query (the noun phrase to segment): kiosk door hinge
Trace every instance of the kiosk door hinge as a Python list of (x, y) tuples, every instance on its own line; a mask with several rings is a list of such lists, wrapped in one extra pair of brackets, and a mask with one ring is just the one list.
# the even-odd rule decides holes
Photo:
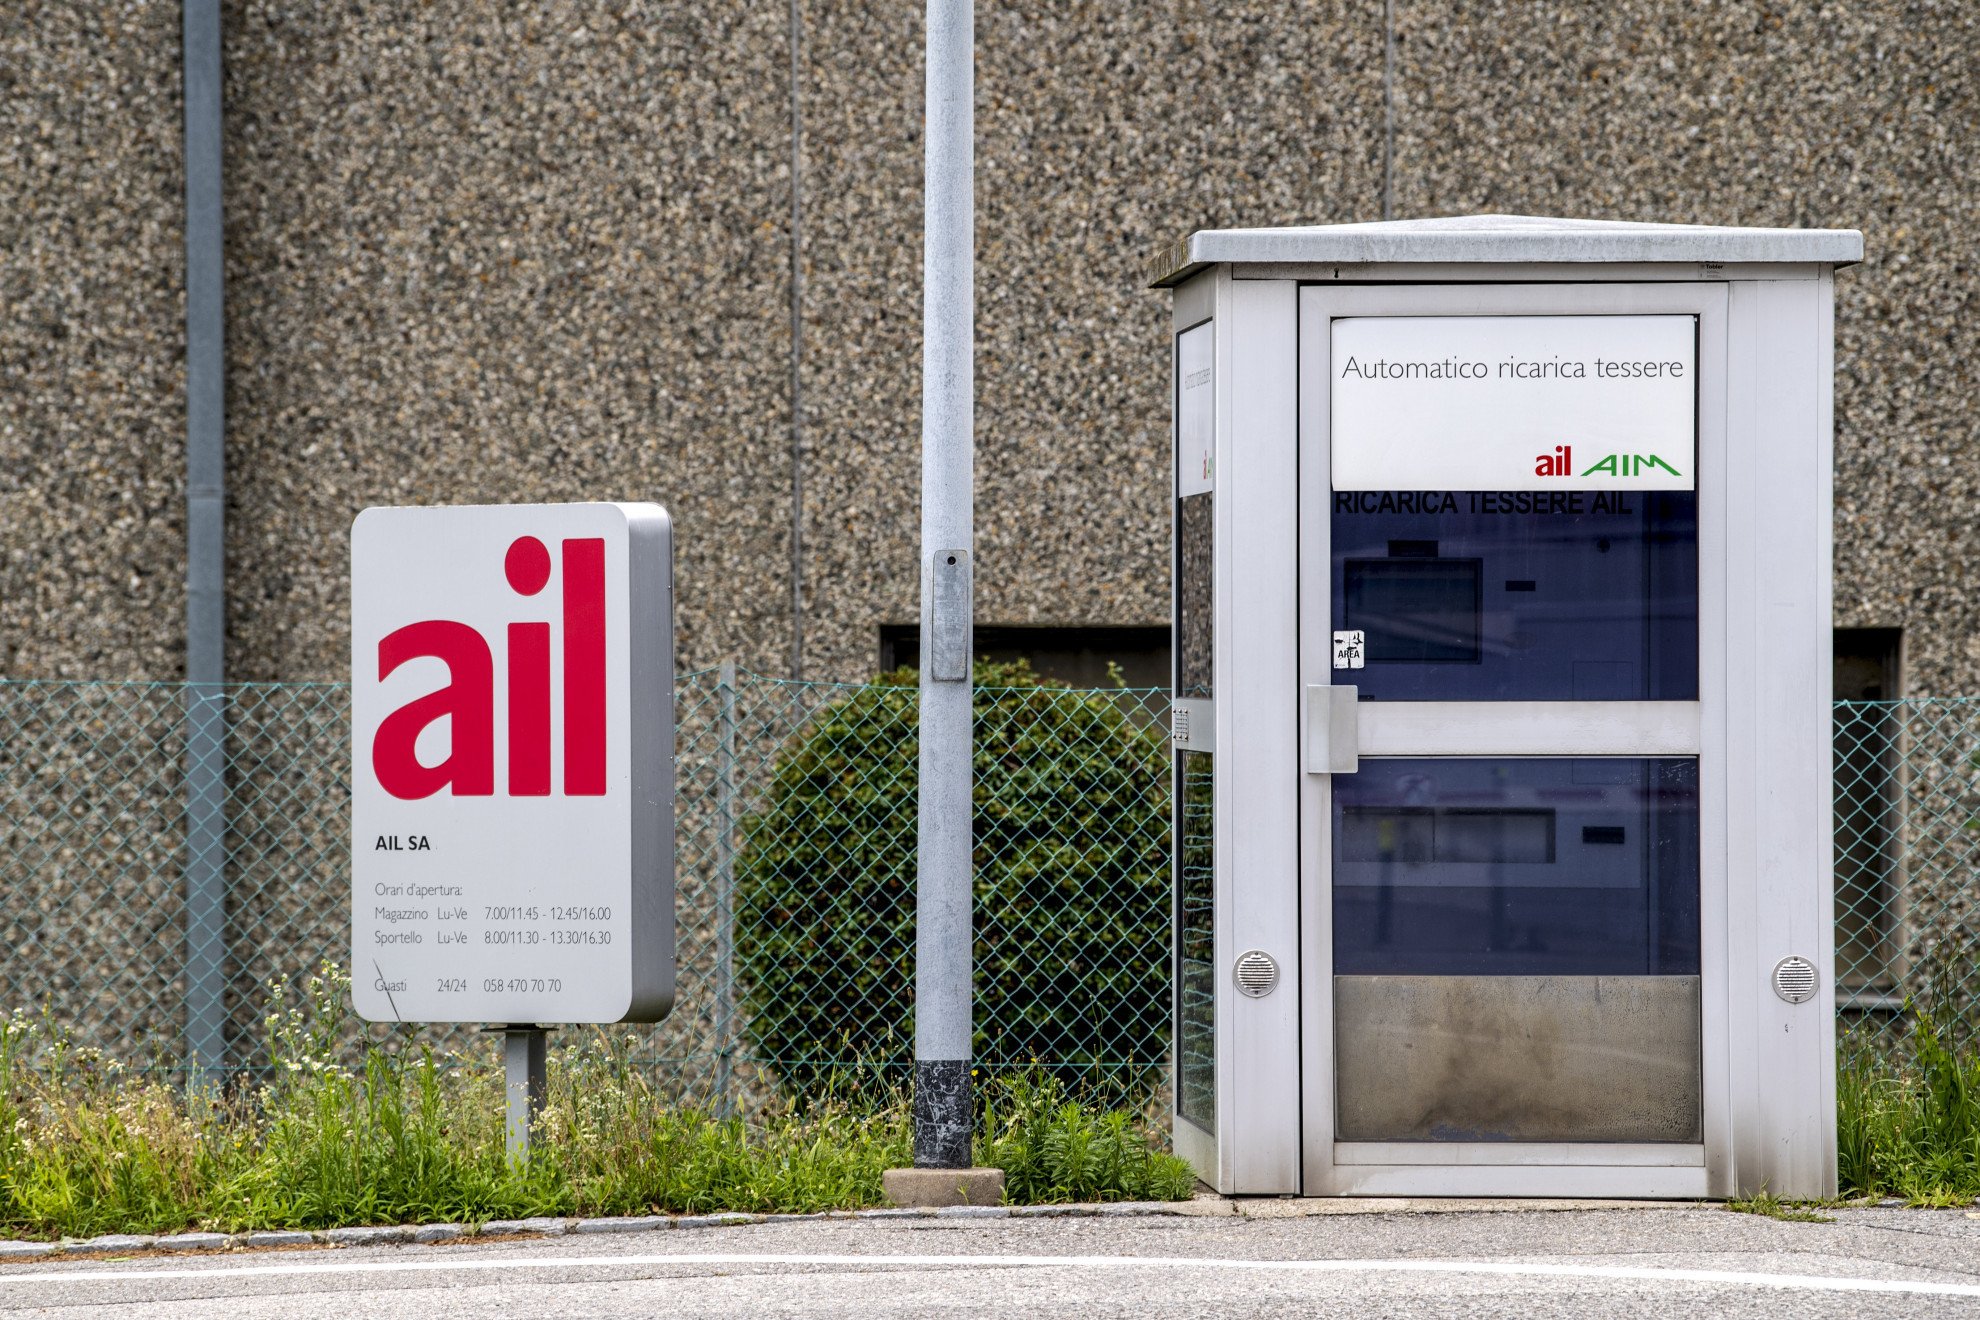
[(1358, 772), (1359, 750), (1358, 721), (1358, 688), (1352, 685), (1309, 685), (1306, 690), (1305, 760), (1307, 773), (1315, 774), (1352, 774)]

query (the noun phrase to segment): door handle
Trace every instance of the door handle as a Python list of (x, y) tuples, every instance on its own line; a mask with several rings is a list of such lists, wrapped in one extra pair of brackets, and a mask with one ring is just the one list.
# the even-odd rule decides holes
[(1355, 685), (1308, 685), (1306, 692), (1305, 760), (1307, 774), (1352, 774), (1358, 772), (1359, 750), (1358, 714), (1358, 689)]

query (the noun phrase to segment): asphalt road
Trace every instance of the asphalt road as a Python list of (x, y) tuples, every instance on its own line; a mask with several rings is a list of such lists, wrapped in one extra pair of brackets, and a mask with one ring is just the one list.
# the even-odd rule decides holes
[(1266, 1317), (1299, 1315), (1574, 1316), (1897, 1316), (1980, 1315), (1980, 1211), (1835, 1210), (1833, 1224), (1783, 1223), (1708, 1207), (1296, 1214), (1268, 1203), (1239, 1216), (987, 1221), (827, 1221), (608, 1236), (70, 1261), (0, 1269), (0, 1312), (52, 1316), (115, 1313), (127, 1317), (365, 1317), (437, 1320), (471, 1316), (672, 1317), (1014, 1315)]

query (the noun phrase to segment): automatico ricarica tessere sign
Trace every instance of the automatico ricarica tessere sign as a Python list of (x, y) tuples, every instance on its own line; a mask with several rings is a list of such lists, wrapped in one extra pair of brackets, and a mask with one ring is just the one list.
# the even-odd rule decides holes
[(366, 509), (352, 527), (352, 965), (356, 1006), (367, 1020), (508, 1023), (656, 1022), (670, 1010), (674, 989), (671, 528), (665, 511), (653, 504)]

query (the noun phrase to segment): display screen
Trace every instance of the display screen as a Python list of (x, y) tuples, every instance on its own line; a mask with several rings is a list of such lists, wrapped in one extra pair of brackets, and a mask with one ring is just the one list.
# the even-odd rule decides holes
[(1482, 576), (1481, 559), (1405, 558), (1348, 560), (1343, 567), (1343, 628), (1365, 631), (1366, 659), (1380, 663), (1477, 663), (1480, 659)]

